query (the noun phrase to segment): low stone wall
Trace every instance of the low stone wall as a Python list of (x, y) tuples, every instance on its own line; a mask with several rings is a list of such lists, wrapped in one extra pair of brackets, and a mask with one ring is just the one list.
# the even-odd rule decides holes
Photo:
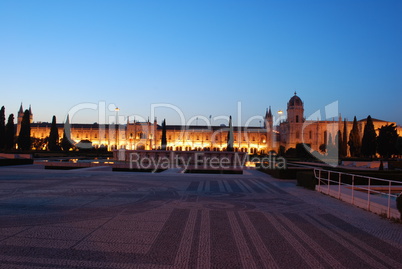
[(107, 163), (91, 162), (71, 163), (73, 162), (56, 162), (48, 161), (50, 162), (37, 160), (33, 163), (37, 164), (42, 165), (47, 169), (65, 169), (67, 170), (72, 169), (76, 169), (94, 167), (102, 167), (109, 166), (111, 167), (115, 164), (111, 163)]
[[(379, 169), (380, 165), (380, 161), (343, 161), (342, 164), (344, 166), (354, 168), (354, 167), (359, 168), (378, 169)], [(384, 161), (383, 164), (384, 169), (388, 169), (388, 162)]]
[(4, 153), (0, 153), (0, 159), (32, 159), (32, 155), (30, 154), (14, 154)]
[(21, 165), (32, 164), (33, 162), (32, 155), (30, 154), (14, 154), (0, 153), (0, 166), (4, 166)]

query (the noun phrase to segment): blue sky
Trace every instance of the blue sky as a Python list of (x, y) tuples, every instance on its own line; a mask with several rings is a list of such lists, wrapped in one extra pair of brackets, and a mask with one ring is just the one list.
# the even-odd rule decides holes
[[(107, 106), (113, 104), (120, 108), (119, 116), (137, 115), (137, 120), (151, 115), (151, 104), (167, 103), (179, 107), (187, 120), (194, 116), (211, 116), (232, 115), (238, 123), (238, 102), (242, 102), (241, 122), (258, 115), (262, 116), (269, 105), (274, 112), (286, 109), (286, 105), (295, 90), (305, 103), (305, 117), (337, 100), (341, 114), (351, 120), (355, 115), (360, 119), (367, 116), (402, 123), (402, 1), (373, 1), (369, 0), (329, 1), (75, 1), (13, 1), (1, 0), (0, 5), (0, 105), (6, 106), (6, 114), (17, 112), (21, 101), (26, 109), (31, 103), (35, 121), (51, 121), (52, 115), (56, 115), (58, 122), (62, 122), (70, 110), (80, 104), (105, 102)], [(84, 109), (75, 114), (73, 122), (99, 122), (96, 110)], [(179, 124), (178, 116), (172, 109), (158, 108), (155, 113), (160, 123), (165, 117), (168, 124)], [(114, 115), (112, 108), (106, 115)]]

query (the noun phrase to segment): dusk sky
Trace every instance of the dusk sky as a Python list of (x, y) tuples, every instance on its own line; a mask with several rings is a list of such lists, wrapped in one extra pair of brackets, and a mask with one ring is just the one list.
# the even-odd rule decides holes
[[(139, 120), (151, 116), (151, 104), (167, 103), (181, 109), (187, 121), (194, 116), (212, 117), (233, 115), (236, 126), (238, 122), (238, 102), (242, 102), (241, 120), (243, 125), (252, 116), (263, 116), (269, 105), (275, 114), (279, 110), (286, 111), (287, 102), (295, 91), (304, 102), (306, 117), (335, 101), (339, 101), (339, 112), (351, 121), (355, 115), (359, 120), (368, 116), (402, 124), (402, 1), (349, 0), (345, 1), (119, 1), (14, 1), (0, 0), (0, 104), (6, 107), (6, 117), (11, 113), (16, 114), (22, 101), (24, 108), (32, 107), (35, 121), (50, 121), (55, 114), (58, 122), (63, 122), (68, 112), (81, 104), (82, 108), (105, 102), (109, 115), (114, 115), (112, 104), (118, 106), (120, 116), (136, 115)], [(99, 122), (96, 110), (84, 109), (74, 114), (73, 123)], [(167, 108), (157, 108), (156, 113), (159, 125), (165, 117), (168, 124), (180, 124), (177, 113)], [(259, 125), (257, 117), (253, 124)], [(222, 121), (216, 120), (214, 125)]]

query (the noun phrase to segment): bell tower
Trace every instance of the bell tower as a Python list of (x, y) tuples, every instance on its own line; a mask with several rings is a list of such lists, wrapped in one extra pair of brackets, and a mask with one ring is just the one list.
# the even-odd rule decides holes
[(18, 112), (17, 121), (17, 125), (16, 136), (19, 136), (20, 131), (21, 127), (22, 120), (24, 115), (24, 112), (23, 107), (21, 102), (21, 104)]
[(297, 95), (295, 91), (293, 98), (291, 97), (287, 105), (287, 120), (288, 124), (287, 143), (287, 148), (291, 147), (295, 148), (297, 143), (302, 143), (303, 139), (302, 134), (303, 125), (304, 121), (304, 105), (301, 99)]
[(304, 105), (301, 99), (297, 96), (296, 92), (295, 91), (294, 95), (289, 101), (287, 105), (287, 118), (289, 123), (303, 123), (304, 121)]

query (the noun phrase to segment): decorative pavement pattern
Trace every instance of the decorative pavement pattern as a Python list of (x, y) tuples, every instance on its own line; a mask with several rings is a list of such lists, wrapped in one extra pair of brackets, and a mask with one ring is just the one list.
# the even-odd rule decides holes
[(281, 181), (253, 170), (247, 170), (244, 175), (219, 175), (164, 173), (156, 174), (101, 171), (86, 169), (64, 171), (32, 169), (38, 166), (0, 167), (0, 268), (297, 268), (402, 268), (402, 225), (390, 221), (327, 196), (295, 186), (295, 181)]

